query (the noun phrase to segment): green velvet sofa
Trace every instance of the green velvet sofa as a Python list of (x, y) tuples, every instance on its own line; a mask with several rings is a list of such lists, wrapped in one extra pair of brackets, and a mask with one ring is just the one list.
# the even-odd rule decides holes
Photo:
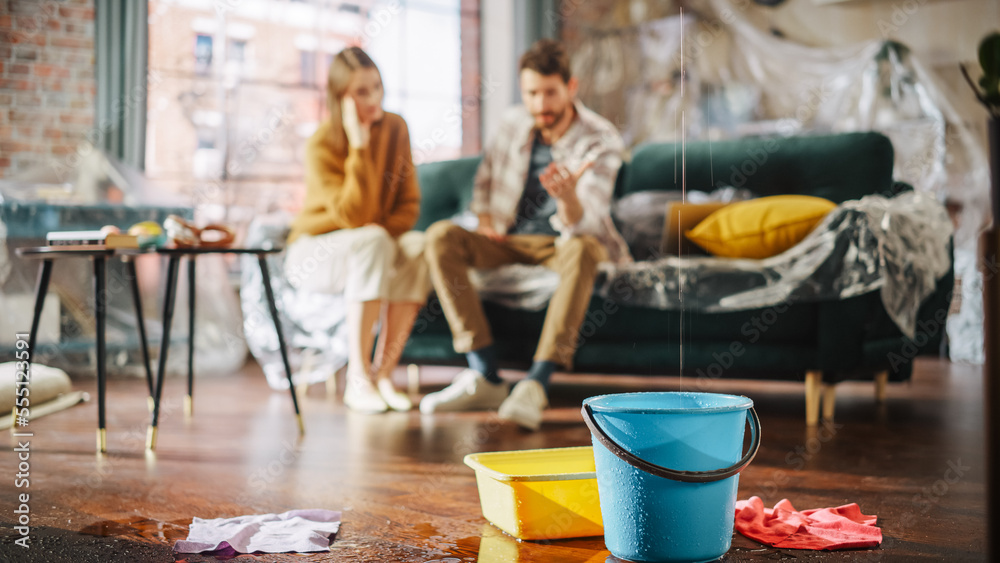
[[(683, 314), (684, 376), (697, 378), (691, 385), (708, 390), (716, 378), (738, 378), (805, 381), (807, 421), (810, 425), (833, 415), (835, 383), (848, 379), (875, 380), (877, 400), (883, 398), (887, 381), (908, 380), (916, 355), (940, 351), (954, 280), (953, 269), (938, 282), (937, 289), (921, 306), (917, 334), (912, 341), (904, 337), (885, 312), (878, 291), (843, 300), (797, 303), (782, 307), (734, 312)], [(685, 149), (687, 189), (707, 191), (725, 185), (748, 189), (756, 195), (803, 194), (819, 196), (838, 203), (871, 194), (891, 195), (908, 186), (893, 181), (893, 149), (889, 139), (879, 133), (850, 133), (837, 135), (689, 143)], [(680, 361), (681, 313), (612, 303), (594, 295), (576, 356), (575, 372), (619, 374), (678, 374)], [(437, 220), (449, 218), (468, 208), (478, 157), (420, 165), (418, 171), (422, 193), (421, 215), (416, 229), (424, 229)], [(485, 305), (501, 359), (511, 368), (529, 365), (542, 326), (544, 311), (515, 310), (486, 301)], [(675, 160), (682, 152), (673, 144), (649, 144), (638, 147), (618, 175), (615, 198), (642, 190), (679, 190), (680, 174), (675, 174)], [(413, 364), (460, 364), (463, 358), (454, 352), (446, 320), (433, 296), (419, 316), (402, 358)]]

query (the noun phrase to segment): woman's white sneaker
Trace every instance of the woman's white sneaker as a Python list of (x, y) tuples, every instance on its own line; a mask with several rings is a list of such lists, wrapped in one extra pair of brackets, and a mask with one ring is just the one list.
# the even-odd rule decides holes
[(357, 377), (348, 376), (344, 394), (344, 403), (351, 409), (359, 412), (368, 413), (379, 413), (384, 412), (390, 408), (370, 380)]
[(383, 378), (378, 381), (377, 386), (378, 391), (381, 397), (390, 409), (397, 411), (408, 411), (412, 409), (412, 402), (406, 394), (396, 390), (391, 380), (387, 378)]

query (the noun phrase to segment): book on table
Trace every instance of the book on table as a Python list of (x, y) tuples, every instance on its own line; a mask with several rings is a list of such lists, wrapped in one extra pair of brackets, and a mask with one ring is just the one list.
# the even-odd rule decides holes
[(46, 238), (48, 246), (67, 247), (83, 250), (83, 249), (92, 250), (124, 248), (139, 248), (138, 236), (121, 233), (108, 233), (98, 230), (88, 231), (55, 231), (47, 233)]

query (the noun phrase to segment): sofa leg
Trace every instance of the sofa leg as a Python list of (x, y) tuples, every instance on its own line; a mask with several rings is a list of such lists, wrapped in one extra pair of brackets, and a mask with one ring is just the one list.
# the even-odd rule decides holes
[(407, 369), (408, 391), (410, 395), (415, 395), (419, 393), (420, 385), (420, 369), (418, 365), (414, 364), (408, 364)]
[(874, 379), (875, 383), (875, 395), (876, 403), (881, 404), (885, 402), (889, 374), (888, 371), (881, 371), (876, 374)]
[(806, 412), (806, 425), (813, 426), (817, 425), (819, 421), (821, 396), (822, 392), (822, 372), (818, 371), (807, 371), (805, 378)]
[(831, 384), (825, 384), (821, 386), (822, 402), (822, 416), (824, 422), (832, 422), (834, 418), (835, 402), (835, 385)]

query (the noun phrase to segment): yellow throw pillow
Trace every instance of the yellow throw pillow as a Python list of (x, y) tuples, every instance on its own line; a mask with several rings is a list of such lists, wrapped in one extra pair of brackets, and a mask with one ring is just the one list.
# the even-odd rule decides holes
[(777, 255), (794, 246), (807, 236), (826, 215), (837, 206), (833, 202), (818, 197), (798, 195), (783, 195), (766, 197), (731, 204), (713, 213), (686, 234), (689, 239), (714, 255), (722, 257), (761, 259)]

